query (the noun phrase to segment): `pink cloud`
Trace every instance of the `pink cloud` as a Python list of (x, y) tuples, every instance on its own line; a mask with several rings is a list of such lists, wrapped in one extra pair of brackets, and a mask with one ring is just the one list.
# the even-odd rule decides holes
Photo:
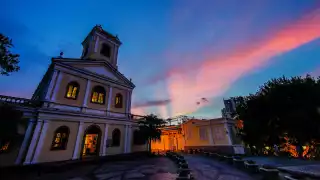
[(143, 109), (145, 108), (132, 108), (131, 111), (132, 114), (139, 115), (145, 115), (148, 113)]
[(310, 75), (311, 75), (315, 77), (320, 77), (320, 67), (310, 73)]
[(221, 95), (234, 82), (245, 74), (266, 65), (270, 60), (273, 57), (283, 54), (311, 41), (320, 38), (320, 7), (298, 20), (278, 29), (274, 29), (271, 33), (267, 34), (263, 40), (259, 42), (253, 42), (244, 46), (222, 55), (210, 55), (199, 64), (192, 65), (187, 67), (179, 68), (174, 68), (156, 78), (152, 79), (153, 82), (165, 79), (168, 85), (169, 98), (171, 99), (172, 111), (174, 115), (180, 114), (184, 114), (196, 111), (196, 110), (203, 105), (197, 105), (197, 101), (203, 97), (215, 97)]

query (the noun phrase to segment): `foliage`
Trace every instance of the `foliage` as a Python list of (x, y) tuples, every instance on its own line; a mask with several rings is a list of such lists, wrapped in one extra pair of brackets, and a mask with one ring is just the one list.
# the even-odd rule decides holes
[(1, 142), (4, 143), (11, 140), (15, 138), (17, 134), (17, 130), (18, 124), (21, 120), (22, 118), (22, 113), (19, 111), (15, 110), (10, 106), (5, 104), (1, 104), (0, 107), (0, 145), (2, 145)]
[(245, 143), (251, 146), (255, 146), (259, 149), (266, 145), (271, 146), (285, 142), (284, 137), (287, 137), (294, 141), (295, 145), (301, 146), (314, 140), (320, 140), (320, 76), (317, 80), (308, 75), (304, 78), (300, 77), (294, 77), (290, 78), (282, 77), (277, 79), (273, 79), (262, 85), (257, 93), (244, 97), (244, 101), (237, 106), (237, 111), (239, 119), (243, 120), (243, 129), (240, 129), (240, 136)]
[(12, 40), (0, 33), (0, 74), (3, 75), (9, 75), (10, 72), (15, 72), (19, 71), (20, 67), (18, 66), (19, 60), (18, 61), (19, 55), (17, 54), (12, 54), (9, 49), (13, 47)]
[(151, 141), (155, 141), (160, 139), (161, 137), (161, 130), (160, 128), (164, 126), (166, 122), (163, 119), (159, 118), (155, 115), (151, 114), (146, 116), (141, 120), (137, 123), (139, 123), (139, 133), (140, 133), (144, 136), (141, 136), (143, 139), (149, 143), (149, 150), (151, 153)]

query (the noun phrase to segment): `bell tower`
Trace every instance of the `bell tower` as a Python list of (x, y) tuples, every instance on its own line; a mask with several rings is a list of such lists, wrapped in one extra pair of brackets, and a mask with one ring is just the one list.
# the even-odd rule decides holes
[(117, 62), (118, 50), (121, 44), (122, 44), (118, 38), (118, 37), (111, 34), (102, 29), (102, 25), (96, 25), (87, 36), (83, 42), (82, 41), (83, 50), (81, 58), (83, 59), (98, 60), (102, 60), (106, 61), (116, 68), (117, 68)]

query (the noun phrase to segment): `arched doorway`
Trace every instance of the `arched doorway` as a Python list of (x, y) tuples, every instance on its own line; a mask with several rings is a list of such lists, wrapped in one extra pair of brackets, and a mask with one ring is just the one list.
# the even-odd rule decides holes
[(98, 125), (90, 125), (86, 130), (84, 134), (83, 140), (82, 151), (82, 157), (98, 156), (99, 154), (101, 138), (101, 131)]

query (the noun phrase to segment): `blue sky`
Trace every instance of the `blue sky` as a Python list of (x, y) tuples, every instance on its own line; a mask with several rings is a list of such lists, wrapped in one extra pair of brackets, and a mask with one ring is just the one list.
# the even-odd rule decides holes
[[(261, 84), (270, 79), (284, 75), (289, 76), (302, 75), (310, 73), (316, 76), (320, 74), (320, 3), (316, 0), (245, 0), (241, 1), (235, 0), (194, 1), (190, 0), (133, 1), (109, 0), (100, 1), (68, 0), (44, 1), (0, 0), (4, 8), (0, 13), (0, 32), (13, 39), (15, 47), (13, 51), (20, 54), (21, 70), (7, 77), (0, 77), (0, 94), (24, 97), (30, 97), (41, 79), (53, 56), (58, 56), (60, 51), (64, 51), (64, 57), (79, 58), (82, 50), (81, 42), (94, 25), (101, 24), (105, 30), (118, 35), (123, 44), (120, 49), (119, 56), (119, 68), (128, 78), (132, 78), (135, 84), (133, 108), (134, 112), (139, 114), (154, 113), (167, 117), (185, 113), (199, 117), (211, 118), (220, 116), (220, 111), (223, 106), (222, 99), (238, 95), (244, 95), (255, 92)], [(203, 96), (210, 101), (200, 105), (195, 103)], [(158, 102), (156, 106), (151, 106), (151, 102)], [(146, 104), (139, 108), (137, 104)]]

